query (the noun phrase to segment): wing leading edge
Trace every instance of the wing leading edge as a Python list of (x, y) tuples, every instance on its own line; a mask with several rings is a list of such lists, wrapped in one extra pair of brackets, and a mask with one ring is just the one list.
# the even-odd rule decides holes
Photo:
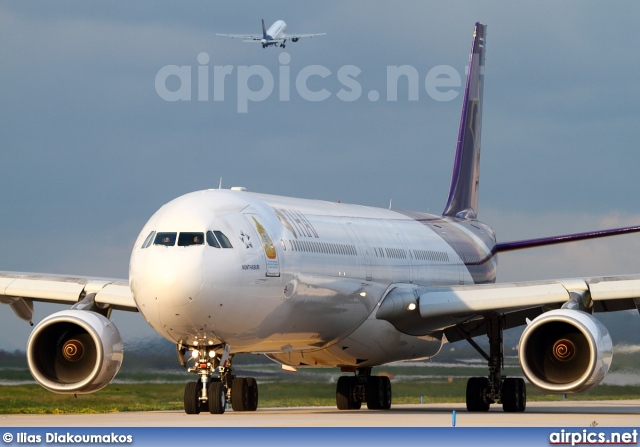
[(214, 34), (215, 36), (232, 38), (245, 39), (251, 41), (260, 41), (263, 37), (260, 35), (253, 35), (233, 34)]
[[(271, 39), (268, 41), (277, 42), (289, 39), (311, 38), (313, 37), (326, 35), (326, 33), (317, 33), (315, 34), (287, 34), (275, 39)], [(253, 41), (260, 41), (264, 38), (260, 35), (252, 35), (230, 34), (215, 34), (215, 36), (232, 38), (243, 39), (250, 42)]]
[(316, 33), (314, 34), (287, 34), (282, 36), (282, 38), (290, 39), (309, 38), (315, 37), (318, 36), (323, 36), (327, 34), (325, 33)]
[(138, 310), (129, 286), (128, 281), (112, 279), (36, 274), (30, 273), (0, 272), (0, 303), (9, 304), (18, 317), (26, 321), (31, 322), (33, 315), (33, 302), (37, 301), (64, 304), (74, 304), (83, 300), (87, 295), (94, 294), (94, 300), (96, 305), (104, 309), (109, 308), (120, 310), (137, 312)]
[(527, 319), (532, 319), (548, 310), (559, 308), (577, 309), (589, 312), (605, 312), (636, 309), (640, 312), (640, 275), (564, 279), (532, 282), (488, 284), (431, 288), (421, 288), (406, 284), (397, 284), (391, 287), (378, 309), (376, 317), (388, 321), (402, 332), (412, 335), (425, 335), (444, 330), (450, 342), (465, 338), (459, 333), (461, 329), (472, 337), (484, 334), (484, 319), (489, 315), (499, 315), (505, 319), (503, 328), (507, 329), (527, 324)]

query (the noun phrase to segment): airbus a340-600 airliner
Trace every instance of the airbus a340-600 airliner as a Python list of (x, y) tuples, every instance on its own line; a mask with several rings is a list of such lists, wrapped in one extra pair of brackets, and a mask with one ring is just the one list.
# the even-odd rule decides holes
[[(372, 374), (372, 368), (389, 362), (432, 358), (444, 344), (465, 340), (472, 344), (488, 362), (488, 375), (468, 379), (465, 402), (469, 411), (487, 411), (491, 404), (501, 404), (506, 412), (523, 412), (526, 406), (525, 379), (503, 375), (503, 330), (526, 324), (520, 340), (519, 361), (528, 382), (549, 393), (580, 393), (597, 385), (606, 375), (612, 360), (612, 339), (593, 313), (640, 308), (640, 276), (579, 278), (522, 283), (496, 283), (497, 254), (512, 250), (638, 231), (640, 226), (498, 244), (491, 228), (477, 220), (481, 118), (486, 26), (475, 25), (450, 193), (442, 216), (259, 194), (241, 188), (202, 190), (179, 197), (162, 206), (144, 226), (133, 248), (128, 281), (3, 272), (0, 276), (0, 299), (25, 321), (32, 321), (34, 300), (66, 304), (72, 307), (46, 317), (34, 329), (26, 346), (31, 375), (45, 388), (55, 393), (89, 393), (105, 387), (117, 374), (123, 358), (123, 344), (117, 329), (109, 319), (111, 311), (138, 311), (156, 331), (177, 346), (178, 361), (196, 376), (184, 389), (185, 413), (223, 413), (229, 400), (234, 411), (254, 411), (258, 405), (258, 386), (254, 378), (234, 375), (232, 356), (241, 353), (261, 353), (292, 371), (306, 366), (338, 368), (344, 373), (337, 382), (336, 403), (339, 410), (356, 410), (365, 402), (369, 409), (390, 409), (392, 396), (389, 378)], [(487, 335), (490, 347), (486, 353), (473, 338)]]

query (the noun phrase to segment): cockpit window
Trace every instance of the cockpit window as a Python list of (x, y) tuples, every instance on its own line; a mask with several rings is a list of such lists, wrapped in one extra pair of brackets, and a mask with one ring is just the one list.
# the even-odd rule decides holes
[(233, 247), (228, 238), (220, 231), (214, 231), (214, 233), (220, 244), (222, 248), (233, 248)]
[(142, 248), (147, 248), (153, 243), (153, 245), (168, 246), (175, 246), (177, 241), (177, 245), (182, 247), (196, 245), (204, 245), (205, 241), (210, 246), (217, 248), (233, 248), (232, 244), (226, 236), (220, 231), (210, 231), (205, 233), (201, 232), (172, 232), (158, 232), (152, 231), (147, 237), (142, 245)]
[(206, 236), (207, 243), (208, 245), (216, 248), (220, 248), (220, 246), (212, 231), (207, 231)]
[(207, 231), (206, 236), (208, 246), (209, 245), (216, 248), (233, 248), (232, 244), (226, 236), (220, 231)]
[(177, 233), (175, 232), (158, 232), (156, 236), (154, 241), (154, 245), (171, 246), (175, 245)]
[(180, 232), (178, 239), (178, 246), (204, 245), (204, 233), (198, 232)]
[(145, 240), (141, 247), (142, 249), (146, 248), (150, 246), (153, 240), (155, 235), (155, 231), (151, 231)]

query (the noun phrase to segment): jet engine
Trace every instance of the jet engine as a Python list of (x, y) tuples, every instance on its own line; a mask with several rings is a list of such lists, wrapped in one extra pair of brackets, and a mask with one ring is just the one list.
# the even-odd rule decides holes
[(50, 391), (63, 394), (90, 393), (105, 387), (115, 376), (119, 370), (123, 359), (123, 344), (118, 330), (110, 320), (95, 312), (79, 310), (66, 310), (50, 315), (38, 324), (30, 335), (27, 347), (28, 364), (32, 375), (42, 386)]
[(530, 382), (543, 390), (553, 393), (581, 393), (599, 384), (608, 372), (612, 359), (612, 342), (608, 331), (602, 323), (590, 314), (582, 311), (566, 309), (558, 309), (541, 315), (528, 324), (521, 336), (519, 357), (521, 366), (525, 375)]
[(296, 42), (300, 39), (296, 37), (295, 37), (291, 39), (292, 42)]

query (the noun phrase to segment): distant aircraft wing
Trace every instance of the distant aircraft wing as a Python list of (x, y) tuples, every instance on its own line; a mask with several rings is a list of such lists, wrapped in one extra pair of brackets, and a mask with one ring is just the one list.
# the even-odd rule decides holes
[(89, 294), (95, 293), (94, 301), (97, 305), (120, 310), (137, 312), (138, 310), (127, 280), (65, 276), (31, 273), (0, 272), (0, 303), (8, 304), (20, 319), (31, 322), (33, 314), (33, 302), (37, 301), (72, 305), (79, 302)]
[(403, 332), (415, 335), (423, 335), (442, 331), (451, 342), (465, 338), (486, 334), (485, 316), (502, 315), (504, 329), (521, 326), (544, 312), (564, 306), (584, 307), (587, 311), (606, 312), (636, 309), (640, 312), (640, 275), (624, 276), (562, 279), (556, 280), (426, 288), (405, 284), (391, 290), (380, 304), (376, 317), (388, 321)]
[(236, 34), (214, 34), (215, 36), (233, 38), (244, 39), (248, 41), (258, 41), (262, 40), (263, 36), (261, 35), (256, 35)]
[(314, 34), (288, 34), (281, 37), (283, 38), (290, 39), (309, 38), (317, 36), (322, 36), (327, 34), (325, 33), (318, 33)]

